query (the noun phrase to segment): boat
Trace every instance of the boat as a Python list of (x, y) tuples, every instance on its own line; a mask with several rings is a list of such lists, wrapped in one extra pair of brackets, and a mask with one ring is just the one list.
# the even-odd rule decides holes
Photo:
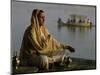
[(66, 23), (64, 23), (61, 19), (60, 17), (58, 20), (59, 27), (60, 26), (75, 26), (88, 27), (92, 26), (92, 22), (90, 20), (87, 16), (79, 15), (74, 14), (70, 15)]

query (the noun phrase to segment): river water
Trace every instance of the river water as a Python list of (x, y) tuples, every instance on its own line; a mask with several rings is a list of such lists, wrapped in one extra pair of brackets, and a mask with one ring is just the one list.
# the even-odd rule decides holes
[(46, 25), (49, 31), (53, 36), (55, 38), (59, 41), (65, 44), (69, 44), (70, 45), (76, 49), (76, 52), (71, 54), (70, 55), (74, 57), (89, 59), (91, 59), (95, 60), (96, 53), (95, 42), (95, 27), (90, 28), (76, 27), (65, 27), (67, 26), (59, 28), (58, 27), (57, 21), (59, 17), (62, 18), (62, 21), (66, 22), (70, 14), (75, 14), (84, 15), (88, 17), (91, 21), (93, 24), (94, 26), (95, 24), (95, 7), (93, 6), (87, 6), (71, 5), (54, 4), (44, 4), (40, 3), (24, 2), (17, 2), (13, 1), (12, 4), (12, 9), (11, 13), (12, 12), (11, 16), (12, 20), (11, 25), (11, 49), (12, 55), (14, 51), (17, 51), (19, 53), (20, 48), (22, 40), (23, 35), (26, 28), (30, 25), (30, 21), (32, 10), (35, 8), (43, 9), (45, 12), (46, 17), (45, 22)]
[(54, 35), (56, 39), (65, 44), (66, 44), (70, 45), (76, 49), (76, 52), (71, 54), (71, 56), (81, 58), (89, 59), (93, 59), (94, 61), (95, 57), (95, 51), (96, 53), (95, 43), (95, 27), (90, 28), (84, 27), (71, 27), (63, 26), (65, 27), (57, 28), (55, 26), (55, 30), (53, 31), (52, 29), (52, 34)]

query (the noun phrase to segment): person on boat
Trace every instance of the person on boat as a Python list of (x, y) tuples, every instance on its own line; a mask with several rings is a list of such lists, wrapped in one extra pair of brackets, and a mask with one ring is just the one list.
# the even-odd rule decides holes
[(23, 38), (22, 43), (20, 50), (20, 57), (19, 55), (20, 62), (22, 66), (34, 66), (39, 68), (48, 69), (49, 67), (49, 63), (51, 63), (61, 61), (64, 55), (65, 49), (70, 51), (71, 52), (75, 52), (75, 49), (68, 45), (61, 44), (60, 42), (59, 42), (54, 38), (53, 37), (48, 31), (48, 29), (46, 27), (44, 21), (45, 23), (45, 15), (43, 10), (35, 9), (34, 9), (32, 13), (31, 19), (31, 23), (27, 28), (25, 31)]

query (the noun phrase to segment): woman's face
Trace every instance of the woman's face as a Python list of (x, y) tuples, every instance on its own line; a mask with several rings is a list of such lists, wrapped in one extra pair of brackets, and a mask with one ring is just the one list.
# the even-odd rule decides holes
[(45, 14), (43, 12), (41, 13), (40, 14), (38, 18), (39, 18), (39, 23), (40, 25), (44, 25), (45, 18)]

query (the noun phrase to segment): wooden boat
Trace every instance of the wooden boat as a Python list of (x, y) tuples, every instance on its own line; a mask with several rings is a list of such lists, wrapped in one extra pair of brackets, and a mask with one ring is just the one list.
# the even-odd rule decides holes
[(61, 19), (60, 17), (58, 20), (59, 27), (60, 26), (75, 26), (88, 27), (92, 26), (92, 22), (88, 19), (90, 18), (86, 18), (88, 17), (86, 16), (79, 15), (74, 14), (70, 15), (70, 16), (65, 24)]

